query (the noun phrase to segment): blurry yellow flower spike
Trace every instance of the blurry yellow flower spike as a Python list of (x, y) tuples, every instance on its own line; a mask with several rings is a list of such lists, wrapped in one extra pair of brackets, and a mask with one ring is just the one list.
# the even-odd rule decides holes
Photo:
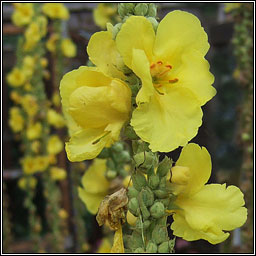
[(28, 126), (26, 132), (27, 138), (30, 140), (32, 140), (40, 138), (42, 131), (42, 126), (40, 122), (36, 122), (36, 123), (33, 124), (33, 123)]
[(18, 180), (18, 184), (19, 188), (23, 190), (30, 189), (35, 189), (35, 188), (37, 184), (37, 179), (35, 177), (31, 176), (32, 177), (23, 177)]
[(21, 69), (20, 69), (16, 67), (15, 68), (14, 67), (10, 73), (9, 72), (6, 78), (7, 80), (7, 82), (10, 86), (15, 87), (19, 87), (23, 85), (25, 83), (26, 79), (25, 75), (24, 74)]
[(30, 23), (34, 14), (33, 5), (32, 3), (14, 3), (13, 5), (15, 9), (13, 13), (11, 18), (14, 25), (18, 26), (22, 26), (26, 25)]
[(54, 155), (60, 153), (63, 149), (63, 143), (57, 135), (51, 135), (47, 143), (47, 150), (48, 154), (52, 154)]
[(64, 4), (60, 3), (45, 3), (42, 8), (44, 14), (45, 14), (52, 19), (61, 19), (65, 20), (69, 19), (69, 12), (67, 8), (66, 8)]
[(66, 143), (66, 149), (67, 155), (70, 161), (82, 161), (86, 159), (93, 159), (101, 152), (104, 147), (109, 147), (116, 141), (118, 141), (121, 129), (124, 124), (129, 118), (129, 114), (131, 106), (131, 95), (130, 88), (123, 82), (117, 78), (113, 78), (103, 73), (98, 69), (94, 67), (81, 66), (79, 69), (71, 71), (64, 76), (60, 84), (60, 92), (62, 100), (63, 111), (67, 121), (71, 136), (70, 141)]
[(197, 134), (198, 130), (202, 123), (202, 112), (201, 107), (215, 95), (216, 91), (211, 85), (214, 81), (214, 77), (209, 71), (209, 65), (207, 61), (204, 57), (209, 48), (206, 34), (197, 17), (187, 12), (181, 11), (173, 11), (166, 15), (163, 20), (159, 23), (156, 35), (151, 23), (145, 17), (139, 16), (132, 16), (128, 18), (117, 35), (116, 40), (116, 45), (125, 63), (142, 80), (142, 87), (137, 95), (136, 100), (138, 106), (133, 112), (131, 124), (139, 137), (150, 144), (149, 146), (152, 151), (168, 152), (185, 145)]
[(36, 45), (39, 41), (41, 37), (40, 27), (38, 23), (34, 22), (31, 22), (25, 32), (25, 40), (24, 49), (25, 51), (29, 51), (33, 50)]
[(48, 39), (46, 43), (46, 47), (50, 52), (54, 53), (56, 50), (56, 46), (57, 42), (59, 39), (60, 38), (59, 35), (54, 33), (54, 34), (51, 35), (49, 39)]
[(38, 106), (36, 97), (34, 97), (34, 96), (30, 94), (26, 94), (26, 95), (22, 97), (21, 102), (21, 104), (23, 108), (28, 115), (28, 116), (32, 117), (37, 113), (39, 108)]
[(107, 23), (112, 21), (111, 19), (116, 13), (117, 15), (117, 7), (112, 4), (101, 3), (97, 5), (97, 6), (93, 11), (93, 16), (95, 24), (99, 26), (101, 29), (105, 29)]
[(108, 239), (107, 238), (103, 238), (102, 242), (101, 242), (100, 246), (96, 252), (97, 253), (110, 253), (111, 249), (111, 245)]
[(104, 198), (108, 193), (110, 185), (109, 181), (105, 178), (105, 172), (107, 168), (106, 165), (106, 160), (104, 159), (98, 159), (96, 158), (88, 169), (85, 173), (82, 178), (82, 186), (84, 187), (78, 187), (78, 193), (80, 198), (84, 203), (91, 214), (96, 214), (100, 205), (100, 204)]
[(188, 241), (203, 239), (213, 244), (221, 243), (229, 237), (229, 233), (224, 231), (230, 231), (243, 225), (247, 218), (247, 209), (243, 207), (245, 203), (243, 194), (237, 186), (230, 186), (226, 187), (226, 184), (204, 184), (210, 179), (212, 165), (211, 164), (211, 158), (206, 148), (198, 146), (197, 144), (191, 143), (183, 148), (180, 156), (175, 166), (180, 167), (174, 171), (188, 172), (186, 171), (189, 170), (190, 175), (186, 175), (187, 179), (185, 185), (183, 182), (184, 175), (181, 175), (181, 182), (177, 182), (177, 176), (176, 178), (176, 182), (171, 184), (177, 197), (175, 203), (181, 210), (174, 210), (173, 221), (171, 228), (176, 236), (181, 237)]
[(47, 112), (47, 119), (48, 123), (56, 128), (60, 128), (64, 127), (66, 122), (65, 121), (61, 114), (57, 113), (55, 110), (51, 109), (50, 108)]
[(50, 175), (53, 180), (62, 180), (66, 179), (67, 175), (66, 170), (62, 168), (56, 167), (51, 167), (50, 170)]
[(76, 56), (76, 46), (72, 41), (71, 39), (67, 38), (65, 39), (63, 39), (61, 43), (61, 49), (65, 57), (71, 58)]
[(23, 130), (25, 122), (24, 123), (24, 118), (22, 117), (20, 108), (16, 107), (12, 107), (11, 109), (10, 107), (10, 114), (9, 125), (11, 128), (13, 132), (19, 132)]

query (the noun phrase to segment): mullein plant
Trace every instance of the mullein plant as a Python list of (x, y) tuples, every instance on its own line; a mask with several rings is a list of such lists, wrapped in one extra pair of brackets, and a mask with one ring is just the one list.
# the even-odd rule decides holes
[[(46, 51), (45, 39), (48, 32), (48, 21), (47, 16), (52, 18), (52, 14), (47, 12), (49, 4), (15, 3), (12, 18), (14, 25), (24, 27), (25, 29), (24, 36), (21, 35), (17, 49), (17, 64), (7, 76), (7, 81), (12, 89), (10, 97), (16, 105), (10, 109), (10, 117), (9, 124), (14, 133), (18, 134), (22, 139), (22, 145), (24, 152), (21, 162), (23, 175), (18, 182), (19, 187), (24, 190), (27, 194), (25, 205), (29, 210), (29, 218), (32, 237), (36, 238), (37, 251), (40, 238), (41, 225), (39, 219), (36, 215), (36, 207), (33, 202), (38, 175), (33, 174), (44, 172), (39, 176), (42, 176), (44, 188), (44, 194), (47, 200), (47, 217), (53, 237), (51, 243), (53, 251), (63, 251), (63, 238), (61, 230), (65, 218), (60, 218), (60, 192), (56, 182), (66, 178), (66, 170), (57, 167), (57, 155), (63, 151), (63, 141), (56, 135), (51, 135), (51, 129), (55, 128), (59, 129), (65, 126), (65, 121), (61, 115), (49, 106), (51, 105), (45, 93), (44, 83), (43, 79), (49, 79), (49, 72), (47, 69), (48, 61), (45, 57)], [(55, 16), (61, 14), (59, 18), (65, 19), (68, 12), (65, 6), (61, 4), (53, 7)], [(54, 96), (52, 105), (57, 105), (59, 101), (58, 97)], [(75, 47), (72, 43), (71, 51), (75, 52)], [(67, 47), (65, 46), (61, 49), (67, 51)]]
[(241, 247), (243, 252), (253, 252), (253, 233), (252, 229), (253, 211), (253, 183), (252, 179), (253, 175), (253, 60), (252, 56), (253, 48), (253, 5), (250, 3), (234, 3), (232, 4), (225, 4), (225, 10), (233, 19), (235, 23), (234, 28), (234, 35), (232, 41), (234, 52), (237, 62), (237, 66), (234, 72), (233, 76), (240, 84), (243, 90), (243, 99), (240, 107), (239, 108), (239, 133), (238, 143), (243, 152), (243, 163), (241, 167), (241, 179), (240, 181), (242, 190), (245, 194), (245, 198), (248, 203), (248, 220), (242, 229), (242, 243)]
[[(211, 157), (207, 149), (189, 141), (195, 137), (202, 122), (203, 113), (201, 107), (216, 95), (216, 90), (212, 85), (215, 77), (209, 71), (209, 62), (204, 58), (209, 49), (208, 37), (197, 17), (187, 12), (177, 10), (169, 13), (158, 23), (156, 18), (157, 12), (155, 4), (137, 3), (120, 3), (117, 8), (122, 21), (114, 26), (108, 22), (107, 30), (93, 34), (87, 46), (87, 52), (94, 67), (83, 66), (64, 75), (60, 84), (63, 111), (69, 127), (70, 139), (65, 146), (68, 158), (73, 162), (102, 157), (108, 160), (96, 159), (83, 177), (82, 185), (79, 189), (80, 196), (89, 209), (96, 214), (99, 225), (105, 225), (116, 231), (111, 252), (116, 253), (128, 252), (141, 253), (168, 253), (174, 251), (175, 239), (169, 239), (167, 231), (167, 217), (172, 214), (173, 222), (170, 227), (174, 235), (189, 241), (203, 239), (213, 244), (221, 243), (229, 237), (229, 231), (241, 226), (245, 223), (247, 216), (243, 195), (239, 188), (222, 184), (206, 184), (210, 178), (212, 166)], [(126, 185), (119, 186), (111, 193), (110, 185), (115, 178), (124, 178), (124, 167), (128, 162), (131, 166), (131, 178)], [(160, 162), (158, 152), (170, 152), (181, 146), (184, 147), (176, 164), (167, 156)], [(131, 150), (125, 149), (127, 143), (133, 146)]]

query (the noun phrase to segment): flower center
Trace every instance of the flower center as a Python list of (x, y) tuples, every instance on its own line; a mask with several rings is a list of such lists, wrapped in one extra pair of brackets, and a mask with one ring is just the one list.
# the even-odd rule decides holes
[(151, 63), (150, 67), (150, 71), (152, 78), (154, 87), (157, 88), (159, 88), (163, 86), (164, 85), (172, 84), (178, 82), (178, 78), (172, 78), (171, 74), (172, 66), (168, 63), (163, 63), (163, 62), (159, 60), (159, 61)]

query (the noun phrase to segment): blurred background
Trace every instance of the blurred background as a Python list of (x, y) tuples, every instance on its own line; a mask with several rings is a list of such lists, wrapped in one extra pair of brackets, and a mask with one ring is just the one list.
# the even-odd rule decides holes
[[(245, 195), (245, 200), (248, 211), (248, 219), (244, 226), (232, 232), (230, 238), (220, 245), (212, 245), (205, 241), (187, 242), (177, 237), (175, 253), (253, 253), (253, 110), (253, 3), (228, 3), (158, 3), (158, 16), (160, 21), (169, 11), (178, 9), (190, 12), (198, 17), (209, 37), (210, 49), (206, 57), (210, 64), (210, 69), (215, 77), (214, 86), (217, 90), (217, 95), (203, 107), (204, 114), (203, 123), (193, 141), (206, 147), (212, 156), (213, 169), (210, 183), (225, 183), (238, 186)], [(10, 109), (16, 106), (18, 100), (12, 86), (8, 85), (6, 77), (10, 73), (17, 62), (22, 61), (19, 51), (19, 45), (20, 37), (24, 36), (24, 26), (15, 26), (12, 22), (11, 17), (14, 11), (14, 6), (9, 3), (3, 3), (3, 89), (3, 208), (3, 237), (4, 253), (30, 253), (34, 252), (47, 253), (63, 252), (76, 253), (82, 253), (99, 252), (103, 242), (104, 230), (98, 226), (94, 215), (91, 215), (78, 197), (77, 191), (88, 162), (74, 163), (69, 163), (62, 145), (59, 151), (54, 153), (53, 165), (64, 170), (65, 174), (57, 178), (52, 175), (50, 179), (39, 172), (34, 175), (35, 181), (25, 183), (21, 181), (23, 176), (21, 160), (26, 152), (26, 142), (19, 133), (15, 132), (15, 128), (10, 129)], [(43, 83), (38, 92), (43, 98), (44, 105), (56, 112), (53, 113), (62, 114), (58, 96), (58, 87), (61, 77), (66, 73), (83, 65), (87, 65), (88, 58), (86, 48), (91, 35), (102, 28), (96, 24), (93, 11), (99, 4), (93, 3), (64, 3), (70, 14), (69, 19), (62, 20), (57, 24), (54, 20), (48, 19), (47, 32), (45, 43), (55, 33), (59, 32), (64, 38), (69, 38), (77, 48), (73, 56), (65, 56), (65, 51), (57, 61), (58, 54), (49, 48), (39, 56), (44, 56), (48, 65), (43, 65), (42, 78)], [(57, 127), (61, 120), (56, 123), (47, 115), (48, 121), (51, 125), (45, 128), (50, 136), (55, 135), (63, 141), (68, 141), (67, 129), (63, 126)], [(116, 20), (116, 7), (111, 3), (112, 13), (112, 22)], [(170, 155), (175, 161), (179, 154), (180, 148)], [(27, 108), (32, 108), (33, 103), (29, 102)], [(14, 123), (14, 127), (19, 124)]]

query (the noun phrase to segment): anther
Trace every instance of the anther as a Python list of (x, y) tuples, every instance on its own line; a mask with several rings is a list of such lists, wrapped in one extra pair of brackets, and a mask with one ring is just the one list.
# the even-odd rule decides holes
[(155, 63), (154, 63), (153, 64), (152, 63), (150, 67), (151, 69), (155, 67)]
[(170, 65), (166, 65), (167, 68), (172, 69), (172, 66)]
[(158, 65), (162, 65), (164, 63), (162, 61), (158, 61), (157, 63)]
[(178, 79), (177, 78), (169, 80), (169, 83), (174, 83), (178, 82)]

